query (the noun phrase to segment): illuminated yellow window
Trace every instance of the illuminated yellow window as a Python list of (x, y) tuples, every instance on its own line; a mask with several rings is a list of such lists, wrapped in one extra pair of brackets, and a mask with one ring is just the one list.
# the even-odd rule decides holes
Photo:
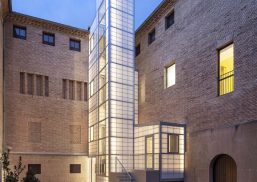
[(218, 77), (219, 83), (219, 95), (224, 95), (228, 93), (230, 93), (234, 91), (234, 45), (232, 44), (224, 48), (219, 51), (219, 79)]
[(175, 64), (172, 65), (166, 68), (165, 73), (166, 84), (165, 82), (166, 86), (166, 88), (170, 87), (174, 85), (175, 85), (176, 81), (176, 71), (175, 67), (176, 68)]

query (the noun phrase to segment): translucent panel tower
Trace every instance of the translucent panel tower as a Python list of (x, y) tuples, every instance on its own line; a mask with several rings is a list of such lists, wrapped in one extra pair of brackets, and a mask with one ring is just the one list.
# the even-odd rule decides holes
[(89, 73), (90, 86), (89, 99), (89, 154), (90, 160), (88, 168), (90, 172), (89, 177), (89, 182), (108, 181), (111, 172), (121, 172), (122, 168), (117, 166), (117, 163), (122, 164), (125, 169), (129, 171), (133, 169), (133, 155), (134, 117), (135, 87), (134, 44), (134, 0), (97, 0), (97, 15), (91, 27), (90, 44)]

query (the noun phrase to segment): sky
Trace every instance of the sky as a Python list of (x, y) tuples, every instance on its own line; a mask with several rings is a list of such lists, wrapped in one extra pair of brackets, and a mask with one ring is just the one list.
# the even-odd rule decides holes
[[(12, 0), (12, 7), (13, 11), (37, 17), (48, 20), (68, 25), (79, 28), (87, 29), (93, 21), (95, 14), (96, 5), (96, 0)], [(136, 5), (135, 26), (137, 29), (144, 21), (161, 2), (163, 0), (135, 0)]]

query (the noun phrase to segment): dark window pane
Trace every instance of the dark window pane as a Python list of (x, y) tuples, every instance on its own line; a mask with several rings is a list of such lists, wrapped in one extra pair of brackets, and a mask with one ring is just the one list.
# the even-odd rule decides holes
[(35, 174), (41, 174), (41, 164), (28, 164), (28, 170), (30, 170)]
[(13, 29), (13, 36), (16, 38), (22, 39), (26, 39), (26, 27), (24, 27), (14, 26)]
[(81, 164), (70, 164), (70, 173), (81, 173)]
[(25, 74), (26, 73), (22, 72), (20, 74), (20, 93), (25, 94)]
[(49, 96), (49, 77), (47, 76), (45, 76), (45, 96)]
[(88, 97), (88, 91), (87, 88), (88, 90), (87, 84), (88, 83), (84, 83), (84, 101), (87, 101)]
[(36, 78), (36, 85), (37, 95), (39, 96), (43, 96), (43, 77), (41, 75), (37, 75)]
[(155, 41), (155, 29), (151, 31), (148, 36), (148, 43), (150, 44)]
[(174, 11), (168, 15), (165, 19), (165, 25), (166, 29), (167, 29), (174, 24)]
[(81, 42), (78, 40), (76, 40), (70, 39), (70, 50), (80, 51), (81, 47), (80, 49)]
[(136, 55), (137, 57), (140, 53), (141, 49), (140, 48), (140, 44), (136, 46)]
[(43, 43), (46, 44), (54, 46), (55, 44), (55, 35), (53, 34), (47, 33), (43, 33)]
[(33, 95), (34, 85), (34, 79), (33, 74), (28, 74), (27, 77), (27, 85), (28, 89), (27, 87), (28, 93), (28, 94)]

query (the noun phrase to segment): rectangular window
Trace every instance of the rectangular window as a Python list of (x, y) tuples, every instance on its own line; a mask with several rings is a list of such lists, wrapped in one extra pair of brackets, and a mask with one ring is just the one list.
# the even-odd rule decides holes
[(13, 29), (13, 37), (21, 39), (26, 39), (26, 27), (16, 26), (14, 26)]
[(136, 55), (137, 57), (140, 53), (141, 49), (140, 50), (140, 45), (139, 43), (136, 47)]
[(175, 154), (179, 153), (179, 135), (172, 134), (168, 134), (168, 153), (177, 153)]
[(153, 29), (148, 35), (148, 43), (149, 45), (153, 42), (155, 41), (155, 29)]
[(20, 92), (21, 94), (25, 94), (25, 74), (26, 73), (22, 72), (20, 74)]
[(69, 99), (74, 100), (74, 81), (70, 80), (69, 81)]
[(82, 83), (81, 82), (77, 82), (77, 88), (76, 86), (77, 92), (77, 100), (82, 100)]
[(174, 11), (172, 11), (169, 15), (165, 17), (165, 28), (167, 29), (173, 25), (174, 23)]
[(51, 33), (49, 33), (43, 32), (43, 43), (45, 44), (54, 46), (55, 44), (55, 35)]
[(33, 171), (34, 174), (41, 174), (41, 164), (28, 164), (28, 170)]
[(154, 151), (153, 153), (154, 149), (153, 136), (149, 136), (147, 137), (146, 138), (146, 169), (153, 169), (154, 159)]
[(39, 96), (43, 96), (43, 77), (40, 75), (36, 75), (36, 87), (37, 95)]
[(90, 97), (93, 96), (94, 92), (94, 79), (90, 84)]
[(35, 75), (31, 74), (27, 74), (27, 88), (28, 86), (27, 90), (29, 95), (33, 95), (34, 91), (34, 77), (33, 76)]
[(84, 101), (87, 101), (88, 99), (88, 91), (87, 88), (88, 90), (87, 84), (88, 83), (84, 83)]
[(94, 139), (94, 127), (92, 127), (94, 126), (90, 127), (90, 132), (89, 130), (90, 134), (89, 140), (91, 143)]
[(81, 173), (81, 164), (70, 164), (70, 173)]
[(176, 65), (174, 64), (166, 68), (165, 73), (165, 77), (166, 81), (165, 85), (166, 83), (166, 88), (170, 87), (174, 85), (175, 85), (176, 81)]
[(62, 81), (62, 89), (63, 87), (62, 91), (63, 95), (62, 93), (64, 99), (67, 99), (67, 81), (68, 80), (64, 79)]
[(79, 40), (70, 39), (70, 50), (79, 51), (81, 51), (81, 41)]
[(99, 173), (102, 174), (106, 174), (106, 157), (104, 156), (100, 156), (99, 159), (99, 164), (100, 162), (99, 167), (100, 165)]
[(45, 78), (45, 96), (47, 96), (48, 98), (49, 94), (49, 77), (47, 76), (43, 77)]
[(232, 44), (220, 50), (219, 51), (219, 76), (218, 80), (219, 88), (219, 95), (221, 96), (234, 91), (234, 45)]

